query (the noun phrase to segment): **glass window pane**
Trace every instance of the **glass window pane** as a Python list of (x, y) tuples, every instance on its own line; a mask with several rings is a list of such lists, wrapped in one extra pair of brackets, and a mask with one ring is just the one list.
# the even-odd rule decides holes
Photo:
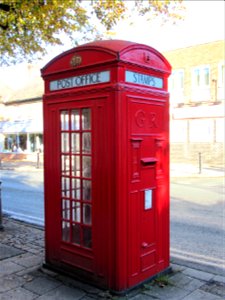
[(220, 73), (220, 84), (223, 85), (225, 81), (225, 65), (221, 65), (221, 70), (219, 71)]
[(87, 177), (90, 178), (91, 176), (91, 157), (87, 156), (83, 156), (82, 159), (82, 175), (83, 177)]
[(63, 199), (62, 204), (62, 218), (65, 219), (69, 220), (70, 218), (70, 201), (68, 200)]
[(69, 175), (70, 173), (70, 157), (67, 155), (62, 155), (61, 158), (61, 169), (62, 175)]
[(92, 248), (92, 232), (91, 228), (87, 227), (84, 227), (83, 230), (83, 241), (84, 247), (88, 248)]
[(62, 111), (61, 114), (61, 130), (69, 130), (69, 112), (67, 111)]
[(69, 197), (70, 195), (70, 179), (66, 177), (62, 177), (62, 181), (61, 182), (62, 186), (61, 188), (62, 192), (62, 196), (65, 197)]
[(209, 84), (209, 68), (205, 68), (204, 71), (204, 85), (208, 86)]
[(72, 155), (71, 160), (72, 176), (74, 176), (79, 177), (80, 175), (80, 156), (73, 156)]
[(81, 234), (81, 228), (79, 224), (72, 224), (72, 243), (78, 244), (79, 245), (81, 244), (81, 240), (80, 236)]
[(62, 224), (62, 240), (68, 242), (70, 241), (70, 223), (68, 222), (63, 221)]
[(91, 128), (91, 110), (87, 108), (86, 109), (82, 109), (82, 129), (85, 130), (90, 130)]
[(81, 220), (81, 210), (80, 203), (78, 202), (72, 202), (72, 221), (76, 222), (80, 222)]
[(80, 134), (78, 133), (72, 133), (71, 136), (71, 152), (74, 153), (80, 153)]
[(91, 199), (91, 181), (89, 180), (83, 180), (83, 200), (90, 201)]
[(71, 192), (72, 195), (70, 196), (74, 199), (80, 200), (81, 189), (80, 184), (80, 179), (78, 179), (72, 178), (71, 181), (72, 186), (71, 190), (72, 194)]
[(78, 108), (77, 110), (72, 110), (71, 113), (71, 130), (80, 130), (80, 116)]
[(199, 69), (195, 69), (194, 72), (194, 85), (196, 86), (200, 86), (200, 70)]
[(183, 87), (184, 76), (183, 72), (180, 71), (178, 74), (179, 74), (178, 77), (179, 75), (178, 82), (178, 88), (182, 89)]
[(83, 207), (83, 223), (86, 224), (91, 225), (92, 221), (92, 208), (90, 204), (84, 204)]
[(69, 133), (61, 133), (61, 151), (65, 153), (68, 153), (69, 151)]
[(82, 139), (82, 152), (86, 154), (90, 154), (91, 152), (91, 133), (89, 132), (85, 132), (84, 134), (83, 132)]

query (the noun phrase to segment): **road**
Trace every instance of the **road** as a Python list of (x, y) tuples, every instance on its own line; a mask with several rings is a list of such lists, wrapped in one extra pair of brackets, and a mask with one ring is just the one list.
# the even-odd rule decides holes
[(30, 222), (36, 224), (40, 225), (44, 225), (44, 207), (43, 184), (43, 171), (38, 169), (34, 169), (24, 170), (0, 170), (0, 179), (2, 182), (2, 208), (4, 212), (18, 219)]
[[(171, 257), (195, 263), (197, 262), (212, 268), (223, 268), (225, 273), (225, 212), (224, 181), (223, 177), (204, 177), (199, 176), (195, 177), (181, 177), (171, 178), (171, 207), (170, 211), (171, 243)], [(0, 179), (2, 182), (2, 202), (3, 210), (16, 218), (37, 224), (44, 225), (43, 184), (43, 175), (42, 170), (36, 170), (25, 171), (13, 170), (14, 171), (4, 170), (0, 171)]]
[(224, 178), (222, 177), (200, 177), (171, 179), (171, 207), (170, 211), (171, 221), (171, 255), (177, 258), (189, 260), (194, 263), (197, 262), (209, 266), (211, 269), (218, 268), (224, 269), (224, 275), (225, 273), (225, 209)]

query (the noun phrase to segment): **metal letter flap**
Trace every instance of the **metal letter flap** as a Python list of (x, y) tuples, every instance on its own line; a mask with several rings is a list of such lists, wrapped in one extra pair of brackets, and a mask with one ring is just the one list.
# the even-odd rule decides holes
[(153, 157), (148, 157), (144, 158), (141, 158), (141, 163), (146, 166), (147, 165), (152, 165), (156, 163), (157, 162), (157, 158)]

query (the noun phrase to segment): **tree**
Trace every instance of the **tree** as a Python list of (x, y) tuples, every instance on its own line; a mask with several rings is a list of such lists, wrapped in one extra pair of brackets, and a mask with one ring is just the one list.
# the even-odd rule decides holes
[[(14, 63), (19, 61), (28, 60), (32, 60), (45, 54), (47, 46), (52, 45), (62, 45), (61, 34), (73, 40), (75, 31), (80, 33), (80, 40), (86, 40), (90, 36), (94, 39), (101, 38), (101, 32), (96, 24), (103, 26), (107, 30), (112, 29), (120, 19), (128, 17), (128, 13), (138, 12), (139, 15), (153, 17), (161, 15), (165, 19), (175, 19), (180, 18), (179, 10), (182, 6), (182, 0), (135, 0), (131, 1), (117, 0), (92, 0), (87, 1), (77, 0), (0, 0), (0, 43), (1, 65)], [(73, 44), (77, 44), (77, 39)]]

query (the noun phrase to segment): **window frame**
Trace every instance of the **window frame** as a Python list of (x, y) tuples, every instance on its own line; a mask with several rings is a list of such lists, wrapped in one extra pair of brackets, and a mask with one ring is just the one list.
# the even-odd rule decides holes
[[(206, 64), (207, 65), (199, 65), (192, 68), (191, 73), (191, 101), (194, 102), (201, 102), (210, 101), (211, 97), (210, 80), (211, 76), (211, 72), (210, 65)], [(199, 73), (199, 77), (196, 81), (196, 78), (195, 74), (197, 70)], [(204, 71), (207, 70), (207, 72)]]
[(185, 74), (184, 69), (180, 69), (182, 68), (173, 70), (171, 75), (169, 79), (169, 85), (170, 97), (171, 101), (174, 106), (179, 104), (184, 103), (184, 84)]

